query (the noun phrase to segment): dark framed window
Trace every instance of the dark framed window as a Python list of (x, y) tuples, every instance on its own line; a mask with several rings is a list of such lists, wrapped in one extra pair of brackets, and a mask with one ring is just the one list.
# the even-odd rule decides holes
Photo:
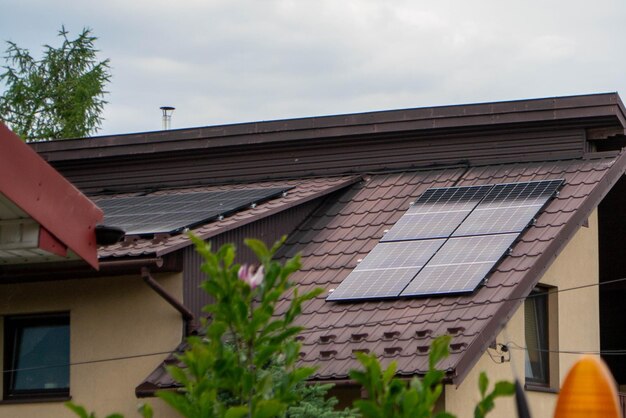
[(525, 317), (525, 330), (526, 350), (525, 367), (526, 383), (531, 385), (544, 386), (550, 386), (550, 343), (549, 339), (550, 335), (549, 300), (548, 289), (538, 287), (532, 290), (530, 297), (526, 299), (524, 307)]
[(69, 329), (69, 313), (6, 316), (4, 319), (4, 400), (34, 398), (69, 397), (70, 330)]

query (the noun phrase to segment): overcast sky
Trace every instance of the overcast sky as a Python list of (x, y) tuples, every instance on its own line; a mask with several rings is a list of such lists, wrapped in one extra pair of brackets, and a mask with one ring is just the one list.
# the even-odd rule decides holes
[(581, 1), (577, 0), (475, 0), (471, 1), (371, 0), (179, 0), (0, 0), (0, 40), (11, 40), (40, 57), (42, 43), (60, 45), (56, 33), (63, 23), (73, 38), (84, 26), (94, 29), (101, 58), (111, 59), (112, 75), (101, 134), (126, 133), (161, 129), (161, 105), (175, 106), (172, 128), (389, 109), (617, 91), (626, 94), (624, 41), (626, 37), (626, 0)]

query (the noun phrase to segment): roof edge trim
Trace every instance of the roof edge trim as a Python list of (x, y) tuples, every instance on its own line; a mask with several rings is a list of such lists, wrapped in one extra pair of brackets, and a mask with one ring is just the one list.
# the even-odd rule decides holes
[(478, 361), (487, 348), (510, 319), (526, 297), (543, 276), (556, 258), (563, 250), (593, 211), (626, 171), (626, 150), (622, 150), (621, 154), (580, 207), (563, 227), (529, 270), (525, 274), (510, 296), (510, 300), (501, 304), (493, 316), (493, 320), (489, 322), (466, 352), (461, 358), (455, 370), (456, 374), (453, 378), (453, 383), (459, 385)]
[(95, 227), (103, 218), (102, 211), (42, 158), (5, 125), (0, 121), (0, 156), (10, 156), (2, 159), (0, 166), (0, 192), (49, 232), (56, 240), (65, 245), (94, 268), (98, 268)]
[(134, 154), (146, 154), (241, 145), (264, 144), (308, 140), (318, 138), (357, 135), (369, 135), (392, 130), (397, 131), (479, 127), (536, 122), (551, 122), (580, 119), (608, 119), (610, 123), (626, 127), (626, 109), (617, 93), (596, 94), (472, 104), (415, 108), (256, 122), (106, 136), (83, 139), (43, 142), (30, 145), (50, 161), (62, 161), (80, 158), (95, 158)]

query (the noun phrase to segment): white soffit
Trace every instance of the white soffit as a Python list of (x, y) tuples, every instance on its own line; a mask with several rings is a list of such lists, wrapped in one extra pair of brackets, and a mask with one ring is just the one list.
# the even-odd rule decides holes
[(73, 253), (69, 252), (66, 257), (60, 256), (40, 248), (41, 226), (5, 196), (0, 193), (0, 265), (7, 264), (21, 264), (37, 262), (64, 261), (62, 260), (78, 259)]

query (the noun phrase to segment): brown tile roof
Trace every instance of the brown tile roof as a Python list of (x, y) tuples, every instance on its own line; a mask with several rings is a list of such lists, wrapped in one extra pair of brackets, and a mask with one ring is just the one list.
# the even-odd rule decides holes
[[(255, 207), (240, 211), (219, 221), (214, 221), (193, 229), (191, 232), (204, 239), (208, 239), (212, 237), (309, 201), (347, 186), (359, 180), (361, 176), (343, 176), (292, 180), (211, 186), (159, 191), (147, 194), (152, 196), (157, 195), (187, 193), (222, 190), (230, 190), (248, 188), (292, 187), (285, 196), (276, 198), (260, 204)], [(119, 257), (155, 256), (159, 257), (190, 245), (190, 241), (184, 233), (175, 235), (156, 237), (152, 239), (133, 237), (117, 244), (99, 248), (98, 253), (100, 260)], [(106, 195), (92, 198), (97, 203), (98, 199), (115, 197), (116, 196)], [(120, 195), (117, 197), (129, 196), (129, 194)]]
[[(427, 370), (427, 349), (434, 335), (453, 334), (453, 354), (440, 366), (449, 371), (451, 380), (459, 382), (497, 334), (505, 318), (509, 317), (521, 301), (502, 302), (526, 296), (552, 260), (623, 172), (626, 165), (626, 157), (613, 154), (594, 157), (589, 159), (476, 167), (465, 170), (461, 168), (377, 175), (372, 175), (350, 189), (338, 200), (321, 209), (288, 242), (287, 256), (302, 252), (303, 268), (293, 279), (305, 288), (322, 287), (327, 291), (306, 306), (299, 322), (307, 329), (302, 335), (302, 364), (318, 367), (315, 379), (347, 379), (349, 369), (357, 366), (354, 353), (360, 350), (376, 353), (384, 361), (397, 360), (399, 375), (412, 375)], [(348, 303), (326, 302), (328, 290), (335, 288), (378, 242), (385, 230), (390, 228), (413, 200), (430, 187), (489, 184), (560, 178), (566, 180), (563, 189), (538, 217), (536, 224), (528, 229), (482, 288), (469, 295)]]
[[(626, 153), (598, 153), (585, 159), (495, 165), (478, 167), (463, 167), (369, 175), (320, 209), (290, 237), (283, 255), (290, 256), (302, 252), (303, 268), (292, 277), (302, 290), (320, 287), (327, 291), (305, 306), (298, 322), (306, 328), (302, 335), (302, 364), (317, 367), (314, 380), (340, 380), (348, 378), (348, 370), (357, 367), (355, 352), (364, 351), (377, 354), (385, 363), (396, 359), (400, 375), (422, 374), (427, 368), (427, 351), (433, 337), (443, 334), (453, 334), (451, 356), (440, 364), (453, 382), (460, 383), (465, 376), (554, 259), (626, 169)], [(485, 285), (470, 295), (433, 297), (351, 303), (326, 302), (328, 291), (336, 287), (379, 241), (385, 230), (390, 228), (415, 199), (428, 188), (458, 185), (474, 185), (537, 180), (564, 179), (564, 185), (558, 196), (540, 213), (536, 223), (525, 231), (510, 253), (498, 266)], [(171, 387), (173, 383), (161, 365), (138, 389), (138, 394), (146, 395), (155, 389)], [(286, 299), (278, 306), (277, 315), (286, 307)]]

